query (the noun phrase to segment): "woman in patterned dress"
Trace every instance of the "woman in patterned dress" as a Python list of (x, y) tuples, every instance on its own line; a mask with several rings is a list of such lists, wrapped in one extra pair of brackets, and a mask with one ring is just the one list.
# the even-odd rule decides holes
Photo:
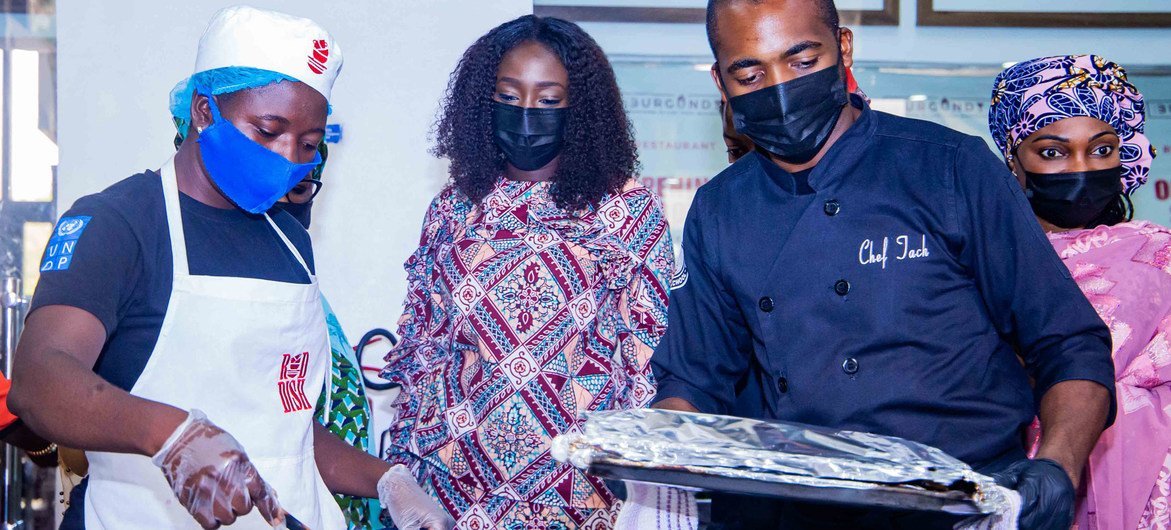
[(1111, 331), (1116, 372), (1117, 417), (1112, 427), (1105, 431), (1091, 454), (1076, 510), (1077, 529), (1171, 529), (1171, 342), (1171, 230), (1146, 221), (1130, 221), (1133, 213), (1129, 195), (1147, 180), (1154, 152), (1144, 132), (1144, 100), (1120, 66), (1099, 56), (1080, 55), (1041, 58), (1016, 64), (997, 77), (990, 117), (992, 135), (1024, 188), (1043, 228), (1072, 275)]
[(637, 170), (636, 147), (613, 72), (599, 45), (576, 25), (559, 19), (525, 16), (492, 29), (466, 51), (451, 78), (437, 130), (436, 155), (450, 160), (451, 183), (437, 195), (425, 215), (419, 249), (407, 261), (409, 288), (399, 331), (403, 341), (388, 355), (384, 376), (403, 385), (396, 423), (389, 429), (395, 450), (386, 458), (411, 465), (422, 483), (458, 521), (458, 529), (549, 529), (610, 528), (616, 499), (599, 480), (554, 460), (548, 452), (552, 437), (580, 429), (582, 411), (644, 407), (655, 392), (649, 358), (666, 327), (668, 283), (674, 267), (669, 231), (658, 198), (632, 178)]

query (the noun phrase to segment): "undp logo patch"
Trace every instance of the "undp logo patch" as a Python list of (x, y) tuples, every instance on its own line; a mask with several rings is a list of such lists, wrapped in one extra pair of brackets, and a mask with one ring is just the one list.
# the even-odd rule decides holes
[(40, 271), (47, 272), (68, 269), (78, 240), (82, 235), (86, 227), (91, 220), (92, 216), (73, 216), (60, 219), (45, 251)]

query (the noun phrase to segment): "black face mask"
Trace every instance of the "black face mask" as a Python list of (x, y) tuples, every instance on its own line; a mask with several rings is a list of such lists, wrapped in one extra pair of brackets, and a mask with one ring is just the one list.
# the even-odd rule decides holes
[(1037, 216), (1061, 228), (1078, 228), (1085, 227), (1104, 213), (1107, 209), (1123, 192), (1122, 180), (1123, 168), (1119, 167), (1095, 171), (1048, 174), (1039, 174), (1026, 171), (1026, 194)]
[(568, 108), (528, 108), (492, 101), (494, 134), (495, 140), (509, 162), (518, 169), (528, 171), (540, 169), (552, 161), (561, 151)]
[(728, 99), (733, 112), (733, 122), (737, 131), (749, 137), (754, 143), (786, 162), (797, 164), (803, 164), (814, 158), (827, 142), (848, 99), (845, 84), (839, 73), (840, 66), (836, 65), (805, 76)]
[(311, 211), (313, 200), (306, 203), (276, 202), (271, 209), (274, 211), (282, 210), (289, 214), (293, 217), (308, 231), (311, 219)]

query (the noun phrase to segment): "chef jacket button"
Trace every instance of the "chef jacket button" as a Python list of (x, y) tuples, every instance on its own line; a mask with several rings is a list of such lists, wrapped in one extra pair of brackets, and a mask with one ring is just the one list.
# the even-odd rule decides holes
[(824, 213), (828, 216), (834, 216), (838, 214), (841, 210), (840, 203), (835, 199), (825, 200), (824, 207)]
[(772, 311), (775, 307), (773, 299), (770, 297), (766, 296), (761, 298), (760, 299), (758, 305), (761, 310), (767, 313)]
[(786, 377), (783, 376), (778, 378), (777, 383), (777, 388), (779, 392), (783, 393), (787, 393), (788, 389), (788, 383)]
[(833, 288), (835, 293), (840, 296), (844, 296), (848, 294), (851, 288), (850, 284), (847, 280), (841, 279), (836, 282), (835, 283)]
[(857, 373), (859, 368), (858, 361), (854, 358), (851, 357), (846, 359), (842, 364), (842, 369), (845, 373), (849, 375), (853, 375)]

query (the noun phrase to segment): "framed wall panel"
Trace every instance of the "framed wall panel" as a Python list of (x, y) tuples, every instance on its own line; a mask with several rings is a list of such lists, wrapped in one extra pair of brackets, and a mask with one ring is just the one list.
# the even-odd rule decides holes
[(1171, 27), (1171, 2), (1164, 0), (1066, 0), (1055, 2), (1051, 0), (918, 0), (918, 24), (924, 26), (1059, 27), (1098, 28), (1122, 27), (1141, 28), (1162, 28)]
[[(534, 13), (543, 16), (551, 16), (579, 22), (630, 22), (653, 23), (701, 23), (705, 22), (706, 0), (535, 0)], [(850, 25), (898, 25), (899, 9), (899, 0), (838, 0), (837, 4), (843, 24)]]

